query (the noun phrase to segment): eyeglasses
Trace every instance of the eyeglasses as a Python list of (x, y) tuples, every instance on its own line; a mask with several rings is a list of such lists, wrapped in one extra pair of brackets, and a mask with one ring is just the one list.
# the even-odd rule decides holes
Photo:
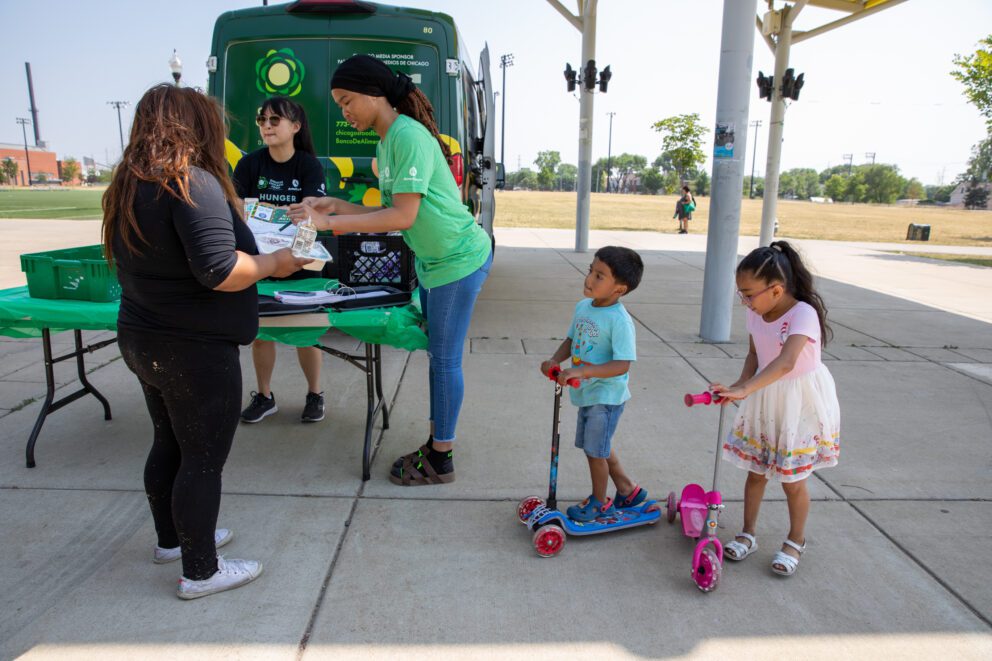
[(277, 115), (271, 115), (267, 116), (259, 114), (255, 120), (257, 125), (260, 127), (266, 124), (266, 122), (273, 127), (275, 127), (279, 125), (282, 119), (283, 118)]
[(738, 289), (736, 293), (741, 304), (750, 307), (754, 299), (781, 283), (775, 283), (752, 295), (745, 295)]

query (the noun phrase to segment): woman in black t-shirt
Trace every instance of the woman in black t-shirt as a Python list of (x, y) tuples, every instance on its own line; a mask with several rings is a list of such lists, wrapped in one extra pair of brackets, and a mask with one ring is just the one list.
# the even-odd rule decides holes
[(227, 174), (221, 109), (214, 100), (190, 88), (163, 84), (150, 89), (136, 106), (130, 139), (103, 199), (103, 241), (105, 253), (114, 260), (122, 289), (118, 326), (118, 344), (126, 366), (138, 377), (155, 432), (144, 471), (144, 484), (159, 541), (152, 555), (155, 563), (183, 560), (177, 596), (187, 600), (242, 586), (262, 573), (261, 562), (218, 558), (216, 548), (231, 540), (231, 531), (216, 528), (221, 492), (221, 477), (237, 426), (242, 391), (239, 345), (252, 341), (258, 329), (256, 281), (265, 277), (290, 275), (308, 261), (294, 258), (289, 249), (258, 256), (252, 233), (240, 217), (237, 198)]
[[(300, 202), (306, 197), (325, 195), (324, 169), (317, 160), (305, 113), (301, 106), (285, 98), (273, 97), (264, 102), (256, 119), (262, 141), (266, 146), (247, 155), (238, 162), (233, 175), (236, 192), (242, 198), (256, 198), (261, 202), (282, 206)], [(271, 388), (271, 379), (276, 361), (276, 347), (273, 341), (255, 340), (251, 346), (258, 390), (251, 393), (251, 400), (240, 416), (245, 423), (257, 423), (278, 410)], [(316, 422), (324, 418), (324, 401), (320, 381), (322, 353), (317, 347), (297, 347), (299, 363), (306, 377), (308, 389), (301, 418), (303, 422)], [(309, 277), (313, 276), (301, 272), (298, 276)]]

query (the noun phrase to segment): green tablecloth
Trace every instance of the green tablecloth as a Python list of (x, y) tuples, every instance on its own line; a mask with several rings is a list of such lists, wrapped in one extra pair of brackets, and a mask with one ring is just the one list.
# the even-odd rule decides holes
[[(296, 346), (311, 346), (318, 343), (319, 337), (330, 328), (335, 328), (362, 341), (374, 344), (384, 344), (411, 351), (427, 348), (427, 336), (420, 326), (422, 317), (416, 291), (412, 303), (405, 306), (364, 310), (334, 311), (327, 312), (327, 325), (304, 328), (261, 328), (258, 338)], [(0, 290), (0, 335), (16, 338), (41, 337), (43, 327), (55, 332), (75, 329), (86, 330), (116, 330), (119, 301), (99, 303), (58, 299), (41, 299), (31, 298), (26, 286)], [(281, 289), (306, 290), (319, 290), (335, 281), (313, 278), (301, 280), (273, 282), (265, 281), (258, 283), (259, 294), (270, 294)]]

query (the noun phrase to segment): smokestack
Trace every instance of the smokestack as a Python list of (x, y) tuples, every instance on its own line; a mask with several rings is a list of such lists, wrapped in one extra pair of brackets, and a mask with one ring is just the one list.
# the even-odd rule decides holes
[(25, 65), (26, 69), (30, 106), (35, 142), (36, 147), (45, 148), (45, 144), (40, 137), (40, 131), (38, 121), (38, 111), (36, 107), (35, 102), (32, 77), (30, 63), (26, 62)]

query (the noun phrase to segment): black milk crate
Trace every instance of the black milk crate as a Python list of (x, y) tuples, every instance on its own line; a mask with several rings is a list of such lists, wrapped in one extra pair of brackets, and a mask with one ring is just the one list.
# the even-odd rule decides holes
[(405, 243), (401, 235), (363, 234), (347, 234), (338, 236), (338, 278), (341, 284), (347, 286), (374, 285), (388, 285), (404, 291), (411, 291), (417, 284), (414, 262), (414, 254)]

